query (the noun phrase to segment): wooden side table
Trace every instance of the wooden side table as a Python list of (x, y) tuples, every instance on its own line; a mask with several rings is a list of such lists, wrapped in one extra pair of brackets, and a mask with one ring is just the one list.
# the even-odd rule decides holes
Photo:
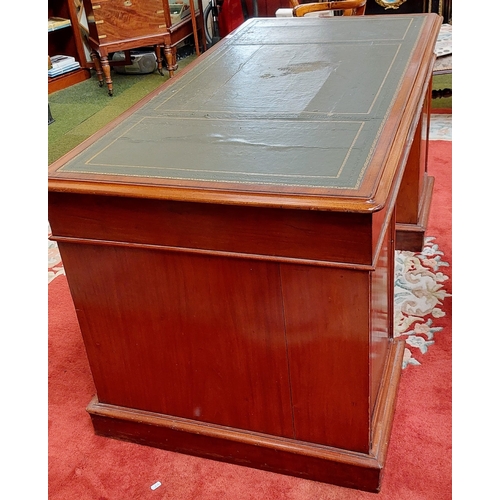
[[(201, 31), (203, 43), (205, 47), (202, 14), (202, 0), (198, 0), (197, 11), (193, 12), (194, 0), (141, 0), (84, 0), (85, 9), (87, 14), (89, 30), (88, 42), (91, 49), (91, 55), (101, 87), (106, 82), (109, 95), (113, 95), (113, 88), (109, 61), (108, 57), (109, 53), (124, 50), (128, 50), (151, 45), (155, 47), (159, 73), (163, 75), (162, 66), (162, 49), (166, 60), (168, 73), (172, 76), (177, 68), (176, 55), (176, 45), (194, 33), (196, 43), (198, 38), (197, 31)], [(179, 16), (175, 7), (179, 4), (185, 6)]]

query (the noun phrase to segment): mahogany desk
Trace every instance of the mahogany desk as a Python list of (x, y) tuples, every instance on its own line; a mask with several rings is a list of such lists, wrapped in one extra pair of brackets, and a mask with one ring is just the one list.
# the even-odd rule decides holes
[(379, 490), (390, 434), (404, 345), (393, 339), (393, 288), (395, 206), (428, 89), (440, 19), (436, 14), (323, 19), (253, 18), (108, 127), (49, 168), (49, 221), (63, 260), (97, 392), (87, 409), (98, 434), (171, 450), (370, 491)]

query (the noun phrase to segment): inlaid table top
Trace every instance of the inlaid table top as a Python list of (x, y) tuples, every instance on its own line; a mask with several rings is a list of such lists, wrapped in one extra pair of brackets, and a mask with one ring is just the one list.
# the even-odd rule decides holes
[(357, 211), (377, 210), (382, 206), (399, 163), (402, 149), (413, 124), (412, 120), (418, 105), (416, 88), (429, 71), (420, 61), (427, 60), (432, 72), (432, 46), (425, 42), (432, 37), (435, 23), (433, 15), (368, 16), (326, 19), (316, 18), (255, 18), (248, 21), (120, 119), (109, 129), (93, 137), (72, 154), (53, 164), (49, 170), (49, 188), (54, 190), (105, 191), (163, 198), (209, 200), (224, 203), (237, 203), (242, 195), (246, 204), (312, 207), (328, 210), (351, 209)]

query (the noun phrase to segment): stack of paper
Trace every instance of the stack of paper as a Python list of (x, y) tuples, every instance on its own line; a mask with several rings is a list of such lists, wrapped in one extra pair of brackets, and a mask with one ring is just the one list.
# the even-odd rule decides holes
[(50, 57), (52, 67), (48, 71), (48, 77), (55, 77), (68, 72), (79, 68), (80, 64), (76, 61), (74, 57), (70, 56), (62, 55), (58, 55)]

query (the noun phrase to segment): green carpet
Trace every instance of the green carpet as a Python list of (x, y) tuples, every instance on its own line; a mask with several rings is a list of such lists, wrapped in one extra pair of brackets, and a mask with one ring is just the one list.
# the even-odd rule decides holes
[[(435, 90), (452, 89), (452, 74), (445, 74), (441, 75), (437, 75), (433, 76), (432, 85), (432, 89)], [(447, 97), (445, 98), (440, 98), (432, 99), (431, 104), (431, 108), (436, 110), (443, 109), (452, 109), (452, 97)]]
[[(157, 72), (145, 75), (134, 75), (120, 74), (112, 71), (113, 87), (113, 97), (108, 96), (107, 87), (99, 87), (97, 76), (93, 70), (91, 78), (67, 88), (50, 94), (48, 98), (51, 114), (55, 121), (48, 128), (48, 163), (49, 165), (82, 142), (129, 108), (168, 79), (167, 71), (163, 77)], [(178, 62), (179, 66), (178, 71), (194, 60), (197, 55), (191, 55)]]

